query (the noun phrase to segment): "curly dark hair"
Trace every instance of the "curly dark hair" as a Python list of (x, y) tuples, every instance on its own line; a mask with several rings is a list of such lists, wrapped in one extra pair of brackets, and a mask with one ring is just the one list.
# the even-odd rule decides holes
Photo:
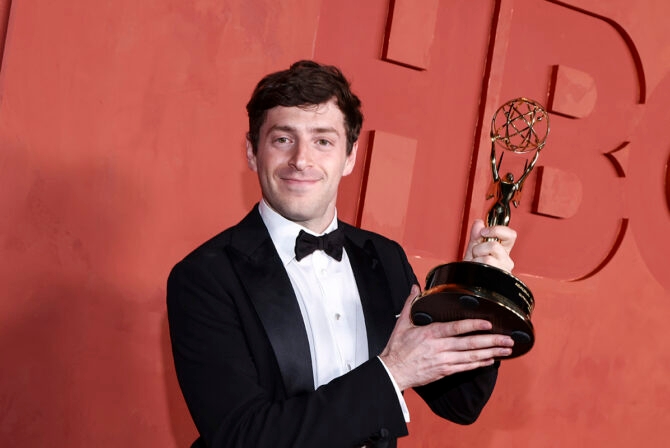
[(267, 111), (277, 106), (290, 107), (301, 107), (321, 104), (334, 98), (345, 119), (345, 126), (347, 138), (347, 154), (351, 153), (354, 144), (358, 139), (362, 125), (363, 117), (360, 100), (350, 89), (350, 83), (336, 66), (322, 65), (316, 62), (308, 60), (301, 60), (291, 65), (289, 69), (273, 73), (266, 76), (258, 83), (246, 107), (249, 119), (249, 130), (246, 136), (252, 145), (254, 153), (257, 151), (260, 129), (265, 121)]

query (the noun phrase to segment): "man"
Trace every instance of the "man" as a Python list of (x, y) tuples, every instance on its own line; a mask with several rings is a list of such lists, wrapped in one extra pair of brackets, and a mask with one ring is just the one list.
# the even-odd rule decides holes
[[(271, 74), (259, 82), (248, 105), (247, 159), (249, 167), (258, 174), (263, 198), (241, 222), (206, 242), (174, 267), (168, 281), (167, 302), (173, 353), (180, 386), (200, 435), (193, 447), (308, 448), (369, 446), (380, 447), (396, 446), (396, 438), (407, 434), (408, 412), (401, 392), (413, 387), (437, 414), (461, 424), (473, 423), (490, 396), (497, 376), (498, 359), (510, 355), (513, 342), (508, 336), (487, 334), (492, 325), (480, 319), (413, 327), (408, 307), (420, 291), (403, 249), (393, 241), (338, 221), (335, 207), (338, 184), (354, 167), (362, 116), (359, 99), (349, 90), (349, 83), (337, 68), (300, 60), (288, 70)], [(500, 226), (486, 228), (479, 219), (473, 226), (465, 259), (489, 263), (509, 271), (514, 266), (509, 254), (516, 237), (514, 230)], [(333, 234), (335, 241), (318, 241), (314, 235)]]

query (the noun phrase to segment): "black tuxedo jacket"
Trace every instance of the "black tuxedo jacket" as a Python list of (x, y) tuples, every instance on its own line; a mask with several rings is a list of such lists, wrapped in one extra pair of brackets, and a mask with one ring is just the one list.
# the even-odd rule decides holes
[[(399, 244), (378, 235), (338, 222), (346, 236), (345, 249), (349, 257), (360, 294), (366, 324), (370, 359), (352, 371), (315, 390), (307, 335), (297, 301), (289, 279), (256, 206), (242, 221), (202, 245), (175, 266), (168, 279), (167, 296), (168, 315), (175, 366), (182, 393), (201, 436), (193, 447), (288, 448), (346, 448), (355, 446), (394, 447), (396, 438), (408, 433), (392, 382), (377, 356), (384, 348), (412, 284), (418, 282)], [(448, 377), (416, 390), (436, 413), (457, 423), (468, 424), (475, 420), (492, 392), (497, 373), (496, 366)]]

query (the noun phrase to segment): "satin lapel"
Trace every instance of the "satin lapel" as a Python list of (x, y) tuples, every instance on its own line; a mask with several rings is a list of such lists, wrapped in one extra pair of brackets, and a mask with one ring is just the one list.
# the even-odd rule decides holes
[(346, 239), (345, 246), (359, 291), (367, 330), (369, 353), (371, 358), (380, 354), (387, 343), (396, 321), (386, 275), (372, 243), (368, 239), (361, 248), (350, 239)]
[(310, 350), (305, 327), (296, 297), (288, 276), (257, 210), (253, 210), (239, 225), (232, 244), (229, 248), (229, 254), (240, 280), (245, 287), (269, 339), (278, 362), (282, 377), (288, 396), (314, 389), (313, 375)]

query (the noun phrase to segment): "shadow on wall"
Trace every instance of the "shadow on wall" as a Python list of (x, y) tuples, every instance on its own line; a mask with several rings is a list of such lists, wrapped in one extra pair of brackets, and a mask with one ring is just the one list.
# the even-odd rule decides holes
[(196, 433), (180, 394), (172, 362), (165, 310), (165, 278), (151, 278), (155, 267), (142, 274), (145, 255), (137, 251), (136, 232), (143, 224), (145, 208), (139, 193), (113, 166), (103, 161), (64, 168), (63, 161), (35, 164), (37, 157), (15, 142), (1, 143), (4, 151), (0, 172), (4, 187), (0, 199), (3, 215), (0, 221), (0, 280), (4, 294), (0, 301), (0, 354), (4, 362), (0, 374), (0, 437), (7, 446), (110, 446), (189, 446)]

